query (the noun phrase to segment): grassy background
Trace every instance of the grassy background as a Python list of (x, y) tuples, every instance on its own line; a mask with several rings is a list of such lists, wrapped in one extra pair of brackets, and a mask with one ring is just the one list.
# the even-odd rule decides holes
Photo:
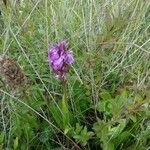
[[(61, 149), (105, 149), (107, 150), (132, 148), (139, 149), (148, 149), (150, 143), (143, 141), (150, 138), (149, 136), (141, 140), (143, 134), (150, 133), (148, 125), (149, 112), (148, 109), (149, 105), (150, 73), (150, 37), (150, 3), (146, 0), (77, 0), (43, 0), (31, 1), (29, 0), (23, 1), (15, 2), (8, 1), (7, 9), (0, 1), (0, 7), (2, 14), (0, 17), (0, 49), (1, 55), (6, 55), (17, 61), (27, 76), (29, 81), (29, 95), (24, 97), (15, 97), (13, 92), (4, 89), (2, 84), (0, 91), (1, 103), (1, 130), (0, 143), (1, 147), (9, 149), (53, 149), (57, 147)], [(59, 110), (62, 93), (60, 83), (54, 79), (53, 74), (49, 68), (47, 61), (48, 44), (60, 41), (67, 38), (70, 42), (70, 48), (73, 50), (76, 62), (71, 68), (68, 78), (68, 82), (67, 95), (69, 103), (69, 107), (73, 120), (68, 130), (79, 127), (73, 126), (78, 122), (82, 127), (87, 126), (88, 131), (95, 131), (93, 136), (89, 139), (80, 131), (80, 137), (74, 136), (78, 133), (72, 133), (64, 134), (64, 127), (61, 127), (62, 122)], [(99, 135), (93, 124), (98, 123), (98, 117), (103, 122), (99, 127), (104, 128), (108, 126), (108, 128), (116, 127), (117, 122), (121, 126), (122, 119), (126, 120), (125, 126), (116, 136), (114, 141), (110, 141), (116, 132), (114, 130), (108, 131), (108, 138)], [(103, 111), (104, 107), (100, 103), (109, 95), (114, 100), (122, 96), (121, 101), (126, 101), (118, 108), (113, 107)], [(130, 132), (131, 140), (125, 139), (119, 144), (119, 136), (124, 131)], [(133, 116), (129, 117), (123, 107), (133, 109)], [(123, 112), (116, 117), (117, 109)], [(136, 109), (131, 106), (136, 106), (140, 106)], [(101, 107), (97, 111), (97, 106)], [(127, 130), (131, 127), (131, 131)], [(96, 143), (94, 148), (94, 142)]]

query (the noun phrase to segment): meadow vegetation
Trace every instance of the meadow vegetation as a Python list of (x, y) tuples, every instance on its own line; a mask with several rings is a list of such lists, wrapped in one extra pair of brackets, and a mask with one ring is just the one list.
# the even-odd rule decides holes
[[(25, 0), (15, 1), (7, 0), (7, 7), (0, 1), (0, 52), (1, 60), (7, 57), (17, 63), (21, 70), (21, 75), (16, 79), (20, 79), (26, 75), (26, 81), (17, 82), (15, 90), (11, 85), (15, 85), (14, 80), (7, 82), (6, 74), (1, 73), (0, 84), (0, 149), (5, 150), (81, 150), (146, 150), (150, 149), (150, 48), (150, 4), (149, 0), (54, 0)], [(71, 65), (67, 78), (66, 87), (62, 83), (54, 78), (54, 74), (48, 63), (48, 54), (49, 44), (57, 43), (65, 39), (70, 42), (69, 47), (73, 52), (75, 63)], [(10, 75), (15, 75), (11, 64), (8, 70)], [(64, 90), (65, 92), (65, 102), (64, 99)], [(3, 67), (1, 62), (0, 68)], [(24, 87), (21, 83), (26, 84)]]

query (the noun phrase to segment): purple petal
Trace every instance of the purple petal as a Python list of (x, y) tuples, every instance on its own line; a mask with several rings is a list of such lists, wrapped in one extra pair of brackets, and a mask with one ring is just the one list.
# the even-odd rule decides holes
[(48, 59), (52, 61), (58, 59), (59, 57), (59, 53), (58, 55), (59, 48), (57, 46), (53, 46), (53, 48), (52, 46), (50, 50), (49, 48), (48, 55)]
[(55, 60), (59, 59), (59, 54), (56, 52), (54, 52), (50, 54), (50, 57), (51, 61), (55, 61)]
[(68, 40), (64, 40), (60, 43), (63, 45), (67, 48), (68, 48), (69, 42)]
[(52, 66), (54, 70), (60, 70), (62, 67), (64, 63), (63, 60), (64, 59), (60, 57), (60, 58), (54, 61), (53, 60)]
[(75, 61), (73, 57), (73, 52), (69, 50), (68, 50), (66, 54), (66, 63), (67, 63), (71, 64), (75, 62)]
[(56, 79), (65, 80), (65, 77), (66, 75), (69, 71), (69, 65), (74, 63), (75, 61), (73, 56), (73, 52), (72, 51), (68, 49), (69, 43), (67, 40), (65, 40), (61, 42), (50, 46), (49, 48), (48, 55), (48, 61), (50, 66), (53, 70)]
[(63, 41), (58, 44), (60, 51), (64, 51), (67, 50), (69, 43), (67, 40), (65, 40)]

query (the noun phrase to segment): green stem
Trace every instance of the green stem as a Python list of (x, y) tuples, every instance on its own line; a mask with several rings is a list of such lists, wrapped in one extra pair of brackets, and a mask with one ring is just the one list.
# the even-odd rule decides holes
[(63, 81), (62, 84), (62, 90), (63, 94), (62, 101), (62, 111), (63, 115), (62, 118), (63, 116), (63, 121), (64, 129), (68, 126), (70, 121), (69, 120), (69, 112), (68, 108), (67, 95), (67, 86), (66, 81)]

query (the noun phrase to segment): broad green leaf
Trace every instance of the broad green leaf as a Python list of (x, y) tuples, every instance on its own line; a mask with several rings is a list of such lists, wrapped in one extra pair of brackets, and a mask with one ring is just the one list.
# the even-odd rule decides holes
[(106, 107), (106, 106), (108, 102), (106, 101), (100, 101), (97, 106), (97, 110), (100, 112), (105, 112), (107, 110)]
[(118, 137), (126, 126), (126, 121), (127, 123), (126, 119), (123, 119), (119, 121), (119, 125), (116, 127), (111, 128), (110, 131), (112, 139)]
[(70, 114), (68, 107), (68, 105), (66, 100), (63, 96), (62, 103), (62, 116), (63, 120), (64, 128), (68, 126), (70, 122), (69, 114)]
[(63, 123), (62, 114), (59, 109), (55, 104), (51, 103), (49, 106), (49, 110), (51, 113), (55, 121), (58, 125), (59, 127), (63, 129), (64, 125), (63, 127)]
[(66, 125), (64, 132), (65, 136), (71, 129), (71, 128), (67, 126)]
[(126, 103), (128, 99), (127, 98), (127, 94), (125, 90), (124, 89), (121, 93), (121, 95), (117, 96), (114, 101), (115, 101), (118, 106), (118, 107), (122, 107), (124, 103), (125, 104)]
[(16, 137), (14, 141), (14, 146), (13, 144), (14, 150), (16, 150), (18, 147), (18, 137)]
[(116, 138), (112, 140), (115, 144), (117, 148), (120, 144), (121, 144), (125, 142), (131, 135), (128, 131), (125, 131), (123, 132)]
[(80, 133), (83, 128), (83, 126), (81, 126), (78, 122), (76, 125), (76, 131), (75, 129), (76, 134), (80, 134)]
[(111, 95), (107, 92), (105, 91), (100, 93), (100, 98), (101, 96), (102, 100), (106, 100), (104, 101), (112, 99)]
[(90, 131), (88, 131), (86, 125), (83, 129), (83, 126), (82, 126), (77, 123), (76, 126), (76, 130), (74, 131), (74, 135), (73, 136), (75, 140), (79, 142), (84, 146), (87, 144), (88, 140), (92, 137), (94, 133)]
[(116, 150), (114, 144), (110, 142), (107, 142), (102, 145), (103, 149), (104, 150)]
[(2, 131), (0, 134), (0, 144), (2, 144), (4, 139), (5, 135)]
[(100, 138), (100, 140), (104, 142), (108, 140), (109, 126), (110, 125), (105, 122), (100, 120), (98, 120), (98, 122), (94, 124), (93, 128), (98, 138)]
[(88, 131), (87, 132), (87, 127), (85, 126), (81, 132), (83, 136), (86, 136)]

